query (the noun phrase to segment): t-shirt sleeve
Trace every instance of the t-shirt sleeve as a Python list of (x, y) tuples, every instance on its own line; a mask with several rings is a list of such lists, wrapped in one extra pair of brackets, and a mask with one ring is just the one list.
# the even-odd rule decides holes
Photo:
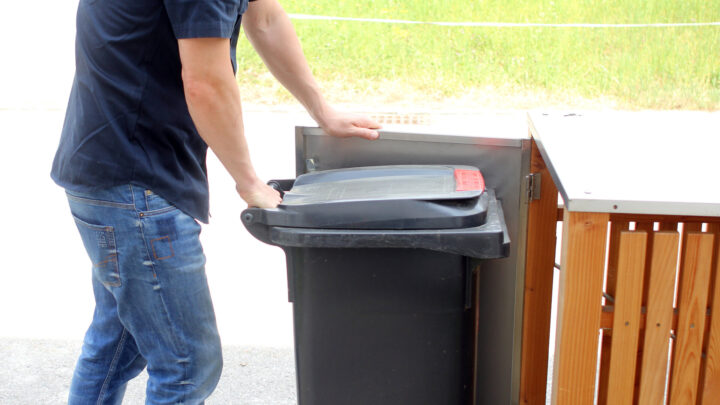
[(246, 0), (163, 0), (176, 39), (191, 38), (202, 38), (209, 37), (230, 38), (239, 15), (243, 11), (241, 7)]

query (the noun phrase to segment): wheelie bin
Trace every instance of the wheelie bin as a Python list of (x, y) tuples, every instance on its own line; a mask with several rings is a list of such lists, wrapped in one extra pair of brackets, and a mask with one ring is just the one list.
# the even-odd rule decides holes
[(289, 299), (293, 304), (298, 401), (300, 405), (428, 405), (469, 403), (473, 383), (472, 358), (474, 327), (471, 295), (473, 268), (469, 258), (489, 259), (507, 257), (510, 243), (500, 203), (492, 190), (485, 188), (481, 171), (471, 166), (434, 165), (430, 166), (381, 166), (321, 171), (304, 174), (293, 180), (280, 180), (269, 183), (283, 192), (283, 202), (275, 209), (250, 208), (242, 212), (242, 221), (252, 235), (263, 242), (281, 247), (286, 253), (289, 293)]

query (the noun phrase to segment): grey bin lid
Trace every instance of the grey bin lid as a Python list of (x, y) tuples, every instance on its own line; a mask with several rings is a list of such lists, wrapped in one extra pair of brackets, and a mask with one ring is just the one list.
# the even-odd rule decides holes
[[(285, 193), (282, 205), (288, 207), (312, 204), (373, 203), (377, 201), (393, 200), (401, 204), (405, 201), (416, 200), (430, 201), (435, 200), (454, 200), (476, 198), (480, 196), (484, 190), (481, 173), (477, 168), (469, 166), (375, 166), (317, 172), (302, 175), (297, 178), (291, 190)], [(465, 180), (478, 180), (475, 187), (459, 187), (455, 173), (462, 173)]]
[(500, 201), (496, 200), (493, 190), (485, 189), (482, 175), (477, 168), (467, 166), (435, 165), (431, 166), (382, 166), (335, 170), (309, 173), (292, 180), (274, 180), (269, 183), (285, 192), (283, 203), (273, 209), (247, 208), (241, 215), (243, 223), (251, 234), (261, 241), (287, 249), (300, 248), (400, 248), (425, 249), (483, 259), (508, 257), (510, 244)]
[(477, 168), (470, 166), (436, 165), (407, 165), (403, 166), (376, 166), (313, 172), (299, 176), (288, 191), (284, 193), (283, 202), (275, 210), (265, 210), (267, 225), (274, 226), (326, 229), (400, 229), (404, 230), (425, 229), (454, 229), (481, 226), (485, 221), (488, 203), (482, 175)]

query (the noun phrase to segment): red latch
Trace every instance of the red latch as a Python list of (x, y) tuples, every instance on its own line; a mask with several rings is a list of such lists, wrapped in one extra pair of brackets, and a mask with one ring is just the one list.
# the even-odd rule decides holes
[(484, 179), (480, 171), (476, 170), (459, 169), (455, 169), (454, 174), (456, 185), (456, 191), (484, 191), (485, 186)]

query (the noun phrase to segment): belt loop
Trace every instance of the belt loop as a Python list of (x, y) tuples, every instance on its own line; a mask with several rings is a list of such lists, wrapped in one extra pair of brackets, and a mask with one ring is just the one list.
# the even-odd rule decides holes
[(142, 187), (134, 186), (130, 183), (130, 189), (133, 200), (133, 203), (137, 211), (147, 211), (148, 209), (147, 202), (145, 196), (144, 188)]

